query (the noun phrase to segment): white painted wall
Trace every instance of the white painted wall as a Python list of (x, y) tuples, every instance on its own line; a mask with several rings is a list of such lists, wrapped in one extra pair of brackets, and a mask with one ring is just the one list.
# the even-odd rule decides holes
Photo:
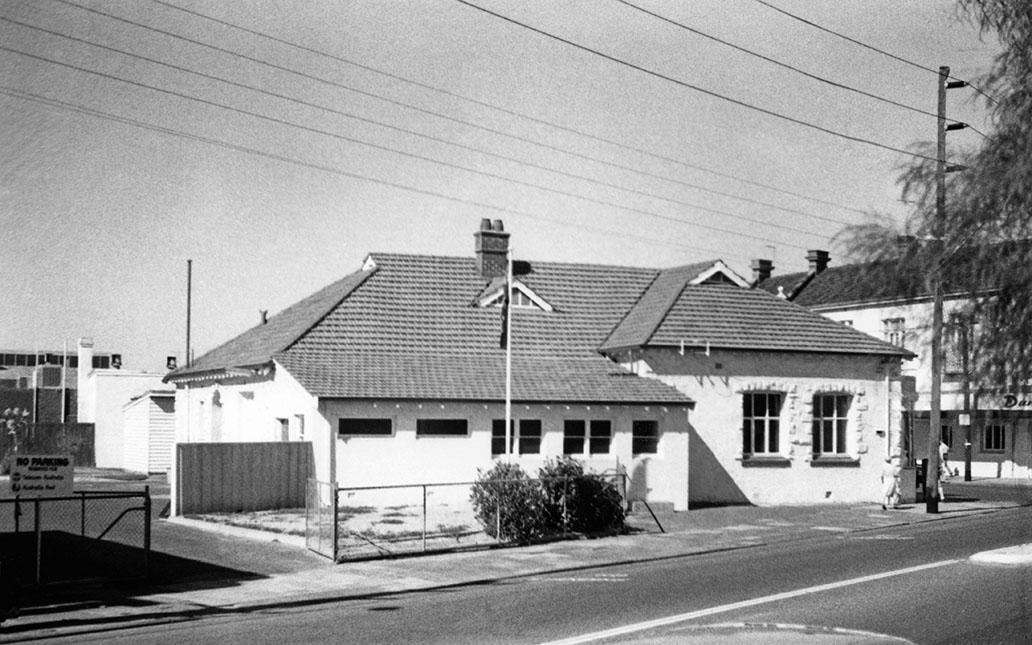
[(171, 468), (174, 433), (174, 398), (168, 394), (156, 393), (148, 393), (127, 404), (123, 409), (124, 421), (124, 468), (135, 472), (152, 473), (166, 472)]
[(152, 389), (159, 389), (163, 387), (162, 374), (150, 372), (115, 369), (98, 369), (91, 372), (87, 378), (88, 385), (85, 392), (80, 393), (80, 405), (85, 399), (89, 415), (95, 424), (95, 462), (97, 467), (116, 468), (124, 468), (125, 442), (123, 408), (132, 398)]
[[(877, 357), (796, 354), (746, 351), (679, 354), (676, 350), (649, 350), (628, 364), (631, 369), (673, 385), (697, 402), (691, 417), (692, 438), (689, 488), (692, 502), (751, 503), (760, 505), (873, 502), (880, 499), (880, 472), (885, 456), (899, 447), (901, 399), (898, 383), (894, 385), (886, 378), (891, 366), (882, 365)], [(759, 460), (743, 459), (743, 393), (749, 391), (783, 392), (778, 465), (755, 465)], [(812, 458), (812, 403), (815, 393), (847, 393), (853, 396), (848, 419), (847, 455), (855, 464), (828, 466)]]
[[(470, 482), (476, 478), (478, 469), (487, 470), (500, 458), (491, 455), (492, 420), (504, 418), (504, 405), (498, 403), (444, 402), (375, 402), (325, 401), (322, 414), (336, 431), (338, 419), (344, 417), (391, 418), (393, 431), (392, 436), (358, 436), (338, 437), (336, 444), (337, 481), (341, 487), (351, 487), (425, 483)], [(562, 455), (564, 419), (609, 419), (612, 423), (612, 439), (609, 455), (571, 455), (584, 463), (586, 469), (596, 472), (614, 471), (618, 465), (624, 467), (636, 487), (630, 494), (645, 494), (649, 501), (671, 502), (677, 510), (686, 510), (688, 499), (688, 439), (686, 406), (645, 406), (562, 404), (518, 404), (513, 407), (513, 419), (538, 419), (543, 422), (540, 454), (513, 457), (529, 475), (534, 478), (546, 459)], [(632, 456), (632, 422), (636, 419), (657, 420), (660, 433), (658, 455)], [(416, 420), (422, 418), (468, 418), (468, 436), (427, 437), (416, 435)]]

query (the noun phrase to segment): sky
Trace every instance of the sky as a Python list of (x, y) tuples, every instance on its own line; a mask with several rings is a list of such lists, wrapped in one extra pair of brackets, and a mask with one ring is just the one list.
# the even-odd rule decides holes
[[(186, 354), (187, 260), (192, 261), (191, 347), (198, 356), (257, 324), (260, 309), (273, 314), (354, 270), (374, 251), (473, 257), (473, 236), (482, 218), (502, 219), (518, 259), (658, 267), (721, 259), (748, 278), (752, 258), (773, 259), (776, 274), (805, 270), (807, 249), (830, 250), (833, 266), (851, 261), (834, 243), (843, 227), (879, 216), (902, 223), (910, 212), (895, 181), (913, 143), (935, 140), (938, 68), (948, 64), (954, 77), (975, 80), (988, 69), (998, 46), (956, 15), (953, 1), (928, 0), (698, 0), (693, 2), (596, 0), (566, 2), (507, 0), (344, 1), (336, 0), (0, 0), (0, 271), (7, 303), (0, 310), (0, 349), (54, 349), (91, 336), (97, 351), (120, 353), (126, 369), (162, 371), (166, 356)], [(989, 113), (976, 91), (950, 90), (946, 115), (989, 133)], [(949, 133), (949, 150), (979, 146), (982, 136), (971, 129)]]

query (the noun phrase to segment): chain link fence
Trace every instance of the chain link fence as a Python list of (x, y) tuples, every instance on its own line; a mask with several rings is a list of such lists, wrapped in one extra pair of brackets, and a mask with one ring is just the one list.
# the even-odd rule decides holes
[(0, 499), (0, 586), (38, 586), (56, 583), (92, 580), (104, 581), (123, 580), (146, 577), (150, 563), (151, 501), (149, 487), (140, 492), (78, 492), (65, 497)]
[[(517, 542), (515, 536), (506, 536), (500, 515), (505, 504), (496, 502), (482, 505), (480, 517), (472, 500), (472, 491), (477, 482), (464, 482), (363, 487), (334, 487), (331, 483), (308, 480), (306, 509), (306, 541), (308, 548), (335, 561), (373, 558), (509, 544)], [(623, 473), (603, 476), (619, 494), (625, 510), (627, 502), (627, 478)], [(541, 538), (548, 539), (564, 537), (571, 531), (563, 524)], [(573, 486), (571, 477), (553, 481), (561, 490)], [(540, 486), (544, 480), (528, 478), (517, 483)], [(494, 517), (484, 517), (483, 505), (493, 510)], [(509, 480), (493, 480), (492, 485), (506, 485)]]

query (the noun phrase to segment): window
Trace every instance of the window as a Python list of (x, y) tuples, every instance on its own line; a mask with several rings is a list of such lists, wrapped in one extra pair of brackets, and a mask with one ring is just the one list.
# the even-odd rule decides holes
[(586, 424), (584, 420), (578, 420), (568, 419), (564, 421), (564, 436), (563, 455), (582, 454), (585, 452), (586, 429)]
[(611, 421), (607, 420), (592, 420), (589, 425), (590, 433), (588, 438), (589, 454), (608, 454), (610, 450), (610, 446), (612, 437), (611, 425)]
[(1005, 450), (1006, 436), (1006, 425), (986, 425), (983, 432), (983, 451), (988, 452), (1001, 452)]
[[(519, 421), (518, 428), (514, 418), (511, 422), (510, 443), (510, 450), (518, 446), (518, 454), (539, 454), (542, 435), (542, 424), (540, 420), (534, 419), (524, 419)], [(492, 423), (492, 441), (491, 445), (492, 455), (505, 455), (505, 419), (494, 419)]]
[(342, 435), (373, 436), (390, 436), (392, 433), (392, 418), (340, 418), (338, 421), (338, 433)]
[(519, 450), (519, 454), (539, 454), (542, 434), (542, 425), (540, 420), (530, 419), (524, 419), (519, 422), (518, 442)]
[(468, 423), (467, 419), (417, 419), (416, 436), (464, 436), (468, 435)]
[(563, 455), (586, 454), (609, 454), (612, 435), (611, 420), (595, 420), (589, 421), (574, 419), (567, 419), (564, 423), (564, 438)]
[(814, 455), (827, 454), (846, 454), (847, 418), (851, 400), (850, 395), (840, 394), (819, 394), (814, 396), (813, 405), (813, 434), (812, 443)]
[(632, 454), (654, 454), (658, 453), (658, 445), (659, 439), (658, 422), (651, 420), (636, 420), (632, 422)]
[[(492, 423), (492, 441), (491, 445), (492, 455), (502, 455), (506, 453), (505, 446), (505, 419), (494, 419)], [(515, 423), (513, 419), (511, 422), (510, 443), (510, 450), (512, 447), (515, 434)]]
[(289, 420), (285, 418), (277, 418), (276, 421), (277, 421), (280, 433), (280, 441), (290, 441), (289, 424)]
[(883, 331), (886, 342), (900, 347), (905, 349), (906, 337), (905, 318), (892, 318), (883, 320)]
[(781, 404), (781, 393), (751, 392), (743, 394), (743, 455), (762, 454), (775, 454), (779, 452), (779, 428)]
[(941, 442), (946, 444), (948, 447), (952, 447), (953, 443), (952, 434), (952, 426), (948, 425), (942, 425), (941, 427), (940, 438)]

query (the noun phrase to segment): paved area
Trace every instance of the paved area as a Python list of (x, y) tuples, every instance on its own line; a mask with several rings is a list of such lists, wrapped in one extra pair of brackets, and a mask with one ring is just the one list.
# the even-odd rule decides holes
[[(212, 615), (309, 604), (561, 572), (574, 572), (595, 567), (746, 548), (786, 541), (829, 538), (862, 539), (885, 527), (966, 517), (1032, 503), (1032, 480), (1009, 495), (977, 495), (984, 482), (950, 484), (939, 514), (926, 514), (924, 504), (907, 504), (896, 510), (883, 510), (877, 505), (832, 505), (766, 508), (745, 506), (708, 508), (658, 515), (661, 533), (650, 515), (634, 514), (629, 522), (643, 531), (612, 538), (567, 541), (517, 548), (494, 549), (335, 564), (302, 548), (296, 540), (283, 536), (201, 522), (156, 521), (154, 529), (158, 565), (183, 574), (182, 562), (193, 563), (196, 575), (156, 575), (147, 586), (76, 588), (34, 598), (18, 617), (6, 621), (0, 629), (0, 643), (108, 630), (144, 623), (189, 620)], [(1012, 561), (1032, 560), (1032, 544), (1005, 555)]]

